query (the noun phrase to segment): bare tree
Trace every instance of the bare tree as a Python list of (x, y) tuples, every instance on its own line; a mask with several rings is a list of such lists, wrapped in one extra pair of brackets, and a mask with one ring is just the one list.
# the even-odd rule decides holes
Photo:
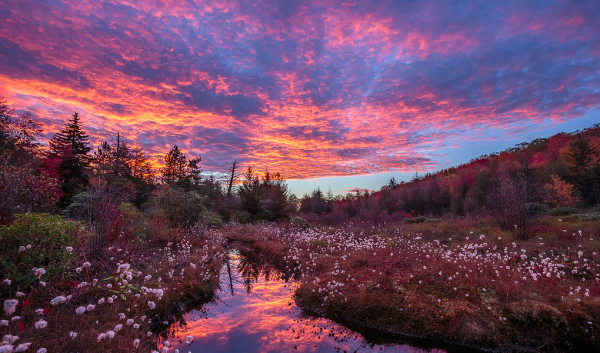
[(230, 177), (228, 183), (227, 193), (227, 197), (230, 198), (234, 182), (236, 181), (239, 175), (240, 174), (236, 172), (236, 161), (232, 162), (232, 167), (228, 169), (228, 174), (230, 174)]
[(532, 191), (527, 179), (520, 175), (515, 177), (501, 177), (498, 182), (497, 186), (490, 191), (486, 198), (488, 206), (499, 225), (504, 230), (512, 230), (521, 238), (528, 238), (528, 232), (529, 220), (533, 217), (533, 213), (529, 203), (532, 199)]

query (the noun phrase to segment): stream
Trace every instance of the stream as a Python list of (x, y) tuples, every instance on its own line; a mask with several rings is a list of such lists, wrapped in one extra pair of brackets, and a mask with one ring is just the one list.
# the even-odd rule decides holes
[[(238, 352), (391, 352), (414, 353), (429, 352), (442, 353), (447, 351), (430, 347), (420, 349), (397, 340), (393, 343), (370, 333), (359, 333), (330, 320), (307, 315), (294, 304), (293, 295), (298, 282), (287, 279), (273, 267), (263, 261), (252, 251), (230, 250), (229, 255), (229, 262), (221, 268), (220, 279), (220, 288), (215, 295), (215, 300), (185, 313), (182, 320), (169, 329), (168, 337), (173, 347), (168, 352), (174, 352), (177, 348), (181, 353)], [(185, 344), (185, 338), (192, 334), (194, 339), (191, 344)]]

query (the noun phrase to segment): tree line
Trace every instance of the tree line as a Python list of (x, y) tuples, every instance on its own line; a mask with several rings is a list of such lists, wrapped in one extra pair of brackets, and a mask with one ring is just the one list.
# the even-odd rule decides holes
[(165, 227), (189, 227), (201, 222), (214, 225), (229, 221), (247, 222), (274, 221), (288, 218), (297, 202), (280, 173), (267, 171), (258, 174), (250, 165), (242, 174), (236, 161), (232, 163), (223, 180), (212, 175), (204, 175), (201, 168), (202, 158), (187, 156), (176, 144), (164, 156), (164, 166), (157, 169), (139, 144), (129, 143), (120, 132), (93, 148), (79, 113), (75, 113), (67, 119), (63, 128), (54, 133), (46, 146), (42, 145), (43, 128), (31, 113), (17, 115), (0, 96), (0, 223), (7, 224), (19, 213), (41, 212), (60, 213), (72, 218), (81, 220), (100, 231), (110, 234), (112, 229), (104, 229), (103, 225), (115, 225), (115, 218), (124, 218), (127, 212), (143, 212), (150, 218), (146, 220), (152, 224), (164, 223)]
[(393, 178), (379, 190), (374, 192), (360, 191), (341, 197), (325, 196), (319, 189), (301, 199), (300, 210), (307, 219), (333, 223), (354, 220), (369, 222), (380, 222), (406, 219), (416, 221), (443, 216), (457, 217), (490, 215), (496, 217), (501, 227), (507, 229), (517, 228), (518, 233), (526, 234), (529, 219), (545, 212), (582, 212), (577, 210), (594, 208), (600, 205), (600, 125), (596, 124), (586, 129), (569, 133), (560, 133), (548, 138), (540, 138), (527, 143), (521, 143), (504, 151), (481, 156), (459, 166), (421, 175), (416, 173), (412, 180), (405, 182), (398, 182)]

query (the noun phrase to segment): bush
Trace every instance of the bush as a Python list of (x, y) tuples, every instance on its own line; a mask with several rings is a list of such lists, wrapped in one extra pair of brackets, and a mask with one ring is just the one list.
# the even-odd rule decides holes
[(0, 163), (0, 223), (9, 223), (14, 215), (20, 213), (43, 212), (51, 212), (56, 202), (59, 198), (58, 180), (45, 173), (36, 172), (30, 165), (22, 166), (10, 166)]
[(292, 217), (290, 221), (290, 223), (291, 227), (295, 229), (306, 230), (310, 228), (310, 226), (307, 220), (301, 217)]
[(582, 214), (575, 214), (574, 216), (581, 220), (586, 221), (593, 221), (600, 220), (600, 214), (586, 213)]
[(203, 205), (205, 198), (193, 191), (188, 192), (177, 187), (171, 187), (167, 185), (163, 185), (156, 193), (153, 208), (162, 210), (168, 221), (170, 227), (177, 228), (181, 228), (190, 227), (196, 224), (200, 220), (205, 208)]
[(234, 218), (236, 222), (243, 224), (252, 222), (252, 216), (250, 213), (243, 211), (237, 211)]
[(495, 218), (498, 224), (502, 230), (510, 230), (516, 232), (518, 237), (525, 239), (528, 237), (528, 230), (529, 224), (534, 215), (530, 207), (532, 196), (532, 189), (527, 179), (523, 176), (517, 176), (516, 178), (506, 177), (500, 178), (498, 185), (490, 191), (486, 198), (488, 206), (491, 212), (491, 216)]
[(578, 213), (580, 209), (569, 207), (557, 207), (549, 212), (550, 215), (555, 216), (564, 216)]
[(404, 223), (409, 224), (422, 223), (426, 221), (426, 218), (421, 216), (418, 217), (406, 218), (403, 220)]
[(530, 212), (533, 216), (536, 216), (546, 214), (549, 212), (550, 208), (548, 205), (539, 203), (527, 203), (527, 206)]
[(211, 228), (219, 228), (223, 226), (223, 222), (221, 218), (217, 215), (216, 214), (211, 212), (207, 212), (202, 215), (202, 222)]
[(82, 231), (79, 226), (56, 215), (40, 214), (21, 214), (16, 216), (15, 220), (10, 227), (0, 226), (0, 243), (2, 250), (0, 254), (0, 266), (3, 278), (14, 280), (22, 291), (38, 279), (31, 270), (35, 268), (42, 268), (47, 272), (40, 279), (44, 280), (55, 275), (64, 275), (68, 262), (76, 256), (65, 248), (74, 246), (76, 236)]
[(138, 210), (135, 205), (125, 202), (118, 207), (118, 211), (120, 211), (124, 218), (123, 230), (127, 237), (129, 238), (133, 237), (138, 239), (147, 240), (149, 236), (149, 229), (148, 225), (149, 221), (147, 216)]

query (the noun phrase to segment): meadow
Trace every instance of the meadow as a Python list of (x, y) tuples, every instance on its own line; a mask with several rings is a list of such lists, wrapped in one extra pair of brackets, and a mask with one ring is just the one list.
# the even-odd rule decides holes
[(515, 232), (500, 230), (491, 218), (467, 219), (431, 219), (421, 223), (407, 221), (376, 225), (354, 222), (339, 227), (327, 226), (300, 227), (291, 222), (245, 225), (234, 223), (212, 228), (199, 225), (186, 231), (170, 230), (168, 237), (158, 236), (144, 240), (131, 236), (127, 227), (99, 253), (90, 250), (97, 239), (80, 224), (47, 214), (28, 214), (17, 217), (13, 223), (0, 229), (3, 270), (13, 273), (2, 280), (3, 312), (0, 328), (3, 337), (0, 352), (78, 352), (93, 344), (96, 352), (170, 352), (170, 345), (163, 334), (169, 326), (179, 321), (186, 307), (210, 301), (219, 283), (217, 278), (228, 248), (240, 243), (253, 248), (299, 284), (294, 296), (297, 304), (307, 312), (343, 323), (376, 330), (394, 336), (418, 337), (473, 348), (497, 351), (593, 351), (600, 343), (598, 335), (600, 311), (600, 221), (592, 214), (560, 216), (547, 215), (536, 220), (528, 240), (517, 237)]
[(442, 221), (438, 220), (416, 224), (399, 223), (375, 226), (357, 223), (341, 227), (326, 226), (303, 230), (296, 230), (274, 225), (226, 227), (222, 232), (226, 238), (246, 243), (267, 256), (282, 269), (294, 274), (300, 285), (295, 294), (296, 303), (305, 310), (346, 323), (375, 329), (394, 335), (419, 337), (481, 349), (497, 351), (594, 351), (599, 345), (600, 285), (599, 252), (600, 222), (593, 217), (582, 215), (561, 217), (547, 216), (538, 220), (528, 240), (519, 239), (513, 232), (500, 230), (491, 219)]
[(0, 352), (81, 352), (85, 351), (104, 352), (156, 352), (156, 341), (167, 328), (176, 321), (188, 305), (210, 300), (218, 282), (217, 278), (224, 254), (223, 241), (218, 235), (196, 227), (187, 233), (171, 232), (171, 239), (142, 242), (124, 232), (109, 242), (103, 251), (97, 252), (90, 248), (96, 239), (80, 225), (48, 214), (30, 214), (17, 217), (11, 226), (0, 228), (2, 270), (12, 273), (0, 283), (3, 302), (3, 310), (0, 328), (3, 339), (0, 345)]

